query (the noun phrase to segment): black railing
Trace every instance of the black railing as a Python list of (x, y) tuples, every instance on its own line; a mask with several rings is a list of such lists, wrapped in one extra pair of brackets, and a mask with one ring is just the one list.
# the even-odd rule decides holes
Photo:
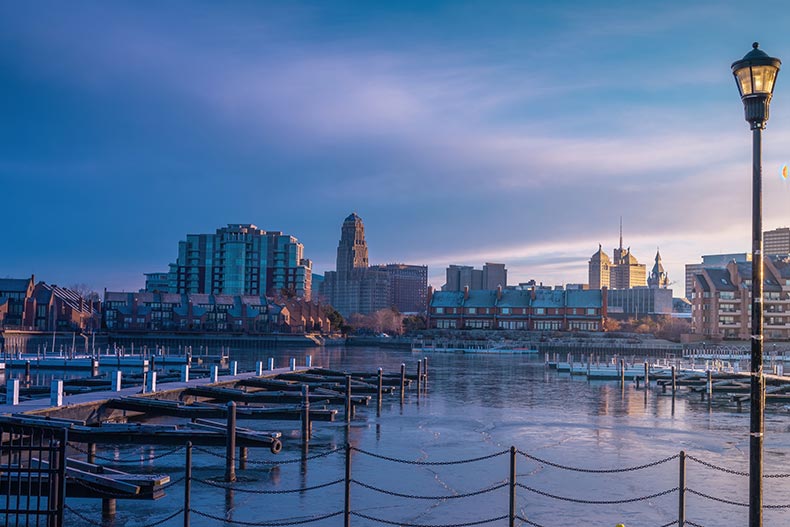
[[(539, 527), (554, 525), (561, 512), (556, 513), (543, 524), (516, 507), (518, 494), (527, 493), (569, 504), (607, 506), (648, 502), (667, 496), (674, 496), (677, 501), (677, 515), (670, 513), (672, 520), (657, 527), (705, 527), (686, 517), (686, 496), (690, 495), (721, 504), (747, 508), (748, 503), (720, 497), (686, 485), (686, 463), (740, 477), (748, 477), (746, 473), (719, 466), (683, 452), (639, 465), (610, 468), (595, 468), (575, 467), (544, 459), (513, 447), (509, 449), (467, 459), (441, 461), (411, 460), (387, 456), (348, 445), (317, 454), (279, 460), (245, 461), (248, 465), (268, 466), (300, 463), (335, 455), (345, 455), (345, 473), (342, 477), (311, 485), (303, 485), (292, 488), (268, 490), (253, 488), (241, 481), (219, 481), (215, 478), (196, 478), (191, 471), (193, 450), (225, 460), (225, 453), (188, 445), (148, 457), (145, 461), (179, 455), (184, 451), (186, 460), (185, 476), (168, 484), (167, 488), (183, 485), (184, 492), (183, 505), (178, 509), (141, 527), (155, 527), (165, 524), (190, 526), (191, 518), (198, 517), (209, 522), (202, 525), (235, 525), (253, 527), (282, 527), (309, 524), (337, 517), (343, 517), (343, 526), (380, 524), (407, 527), (462, 527), (491, 524), (524, 525)], [(353, 477), (352, 454), (384, 462), (435, 468), (456, 465), (480, 463), (509, 454), (509, 474), (501, 480), (490, 482), (477, 489), (433, 495), (424, 495), (399, 491)], [(600, 498), (551, 492), (517, 480), (516, 465), (519, 459), (557, 470), (594, 475), (620, 474), (647, 470), (674, 462), (678, 463), (678, 479), (669, 486), (651, 493), (632, 496), (613, 496), (609, 494)], [(279, 495), (321, 492), (330, 487), (344, 487), (342, 510), (254, 521), (244, 521), (221, 516), (192, 502), (192, 485), (228, 492), (256, 495)], [(374, 515), (369, 507), (363, 508), (355, 507), (353, 498), (354, 488), (398, 499), (425, 501), (461, 500), (492, 493), (487, 510), (496, 510), (495, 496), (507, 488), (507, 502), (503, 499), (501, 509), (503, 514), (490, 517), (471, 518), (461, 523), (409, 523), (399, 519)], [(65, 510), (90, 525), (105, 526), (101, 519), (93, 519), (84, 511), (78, 511), (65, 504)], [(140, 463), (140, 458), (116, 459), (95, 455), (94, 459), (103, 460), (113, 463)], [(790, 504), (766, 504), (764, 509), (790, 509)], [(790, 474), (766, 474), (767, 479), (790, 478)], [(80, 451), (87, 453), (76, 445), (70, 445)]]

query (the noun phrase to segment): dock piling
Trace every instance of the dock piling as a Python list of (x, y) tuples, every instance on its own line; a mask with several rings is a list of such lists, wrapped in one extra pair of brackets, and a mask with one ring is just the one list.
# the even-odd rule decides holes
[(226, 467), (225, 482), (233, 482), (236, 480), (235, 469), (235, 450), (236, 428), (236, 402), (230, 401), (227, 405), (227, 418), (226, 461)]
[(50, 393), (51, 399), (50, 404), (54, 407), (59, 407), (63, 405), (63, 380), (52, 380)]
[(672, 390), (672, 394), (673, 398), (675, 397), (677, 388), (677, 377), (676, 366), (672, 364), (671, 369), (671, 376)]
[(307, 368), (311, 368), (312, 366), (312, 357), (311, 355), (307, 355), (305, 359), (305, 364)]
[(117, 503), (115, 498), (102, 498), (102, 517), (103, 521), (111, 521), (116, 515)]
[(117, 392), (121, 390), (121, 386), (122, 372), (120, 371), (115, 371), (112, 375), (112, 387), (111, 385), (112, 391), (113, 391)]
[(378, 368), (378, 373), (377, 396), (377, 417), (381, 417), (382, 403), (383, 381), (383, 372), (382, 368)]
[(187, 364), (183, 364), (181, 370), (181, 382), (188, 382), (189, 380), (189, 365)]
[(418, 359), (417, 366), (417, 399), (419, 400), (421, 394), (422, 380), (422, 361)]
[(402, 363), (401, 366), (400, 390), (400, 401), (401, 407), (404, 403), (405, 389), (405, 381), (406, 373), (405, 371), (406, 367), (405, 363)]
[(620, 381), (621, 387), (625, 387), (625, 363), (624, 359), (620, 359), (619, 363), (620, 367)]
[(19, 404), (19, 379), (9, 379), (6, 384), (6, 404), (14, 405), (15, 406)]
[(213, 383), (217, 383), (218, 381), (218, 372), (219, 368), (218, 365), (212, 365), (210, 375), (210, 382)]
[(649, 364), (646, 360), (644, 363), (644, 384), (646, 392), (648, 390), (650, 386), (649, 379)]
[(296, 369), (296, 360), (295, 358), (291, 358), (290, 361), (290, 371), (295, 371)]
[(269, 357), (267, 361), (267, 370), (272, 371), (270, 370), (274, 370), (275, 366), (274, 359), (273, 357)]
[(351, 420), (352, 405), (351, 398), (351, 376), (347, 374), (346, 379), (345, 408), (345, 420), (346, 424), (349, 424)]
[(256, 366), (255, 373), (256, 371), (256, 376), (262, 376), (263, 374), (263, 363), (262, 361), (258, 361), (256, 362)]
[(25, 384), (30, 384), (31, 380), (31, 362), (26, 360), (25, 365)]
[(230, 366), (230, 375), (233, 376), (237, 376), (238, 374), (238, 361), (231, 361)]
[(310, 433), (310, 417), (309, 386), (306, 384), (302, 384), (302, 395), (303, 399), (302, 408), (302, 414), (301, 418), (302, 422), (302, 439), (303, 445), (307, 445), (309, 443)]
[(152, 371), (148, 373), (147, 385), (149, 394), (150, 393), (152, 393), (156, 391), (157, 376), (157, 372), (153, 371)]

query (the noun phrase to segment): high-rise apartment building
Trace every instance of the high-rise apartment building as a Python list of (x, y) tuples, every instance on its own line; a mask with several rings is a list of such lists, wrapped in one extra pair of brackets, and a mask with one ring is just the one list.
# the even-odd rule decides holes
[(402, 264), (390, 264), (370, 266), (363, 221), (356, 213), (352, 213), (343, 222), (337, 253), (336, 270), (326, 272), (320, 291), (321, 296), (331, 303), (345, 317), (355, 313), (368, 314), (383, 309), (394, 307), (401, 312), (421, 312), (426, 309), (427, 297), (427, 267)]
[(778, 228), (770, 231), (765, 231), (763, 234), (763, 254), (768, 255), (786, 255), (790, 254), (790, 228), (786, 227), (782, 228)]
[(703, 268), (713, 268), (724, 269), (731, 262), (742, 263), (751, 261), (751, 253), (731, 253), (727, 254), (702, 255), (702, 263), (690, 264), (685, 264), (685, 297), (691, 301), (695, 279), (695, 275), (701, 272)]
[(467, 287), (471, 290), (492, 290), (498, 287), (507, 288), (507, 271), (504, 264), (496, 263), (485, 263), (482, 269), (475, 269), (471, 266), (459, 265), (451, 265), (446, 268), (446, 282), (442, 289), (444, 291), (461, 291)]
[(185, 240), (179, 242), (177, 260), (169, 266), (166, 290), (160, 273), (147, 273), (146, 291), (153, 291), (184, 294), (194, 293), (240, 295), (275, 295), (284, 290), (292, 291), (296, 296), (309, 299), (311, 295), (312, 262), (303, 256), (304, 247), (295, 237), (278, 232), (262, 230), (251, 224), (230, 224), (212, 234), (189, 234)]

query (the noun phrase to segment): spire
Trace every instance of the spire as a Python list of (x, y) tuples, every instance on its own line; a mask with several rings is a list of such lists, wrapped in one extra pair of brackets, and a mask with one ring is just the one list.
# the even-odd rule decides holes
[(623, 247), (623, 233), (622, 220), (622, 216), (620, 216), (620, 227), (619, 234), (620, 232), (619, 241), (619, 247), (622, 251)]

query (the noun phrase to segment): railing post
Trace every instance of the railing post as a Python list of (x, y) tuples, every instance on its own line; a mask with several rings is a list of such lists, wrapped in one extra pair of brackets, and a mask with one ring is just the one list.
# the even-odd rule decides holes
[(185, 468), (184, 503), (183, 527), (190, 527), (191, 490), (192, 468), (192, 445), (191, 441), (186, 442)]
[(644, 383), (645, 388), (646, 392), (648, 390), (650, 386), (649, 381), (649, 364), (646, 360), (644, 363), (644, 376), (645, 374)]
[(679, 498), (678, 505), (678, 527), (684, 527), (685, 523), (685, 501), (686, 479), (686, 468), (685, 470), (686, 455), (685, 451), (680, 451), (679, 458), (679, 481), (678, 488), (679, 492), (678, 494)]
[(226, 467), (225, 482), (232, 482), (236, 481), (235, 468), (236, 416), (236, 406), (235, 402), (231, 401), (227, 403), (227, 418), (226, 459)]
[(677, 384), (676, 369), (675, 365), (672, 365), (671, 369), (672, 381), (672, 394), (673, 398), (675, 397), (676, 393)]
[(516, 453), (517, 451), (515, 446), (511, 446), (510, 451), (510, 468), (509, 491), (509, 527), (514, 527), (516, 514), (515, 512), (516, 504)]
[(621, 387), (625, 387), (625, 361), (622, 359), (620, 359), (620, 381)]
[(351, 474), (351, 445), (346, 442), (345, 463), (345, 488), (344, 511), (344, 527), (350, 527), (350, 496)]

